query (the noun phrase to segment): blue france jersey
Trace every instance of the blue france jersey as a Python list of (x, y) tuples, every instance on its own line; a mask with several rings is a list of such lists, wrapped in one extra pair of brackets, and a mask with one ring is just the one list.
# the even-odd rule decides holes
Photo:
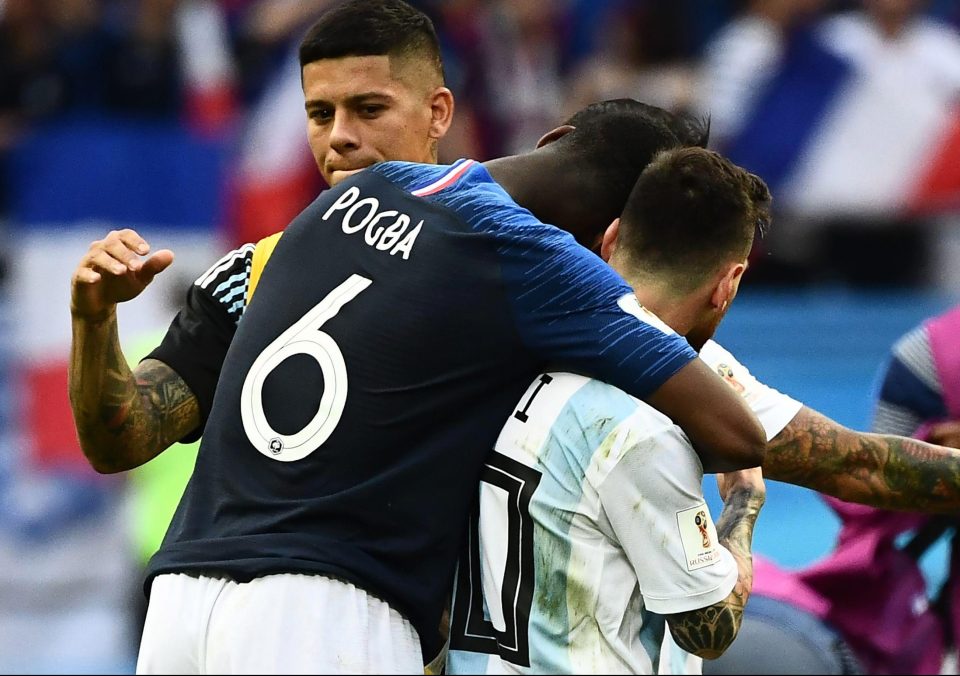
[[(229, 343), (205, 425), (195, 470), (163, 544), (148, 568), (148, 580), (159, 573), (188, 572), (227, 576), (242, 581), (272, 573), (326, 574), (343, 578), (380, 597), (409, 618), (419, 632), (427, 658), (439, 647), (437, 627), (453, 575), (458, 547), (482, 467), (504, 420), (534, 375), (548, 366), (584, 372), (643, 398), (697, 356), (682, 338), (640, 319), (629, 287), (604, 263), (560, 230), (542, 223), (515, 203), (480, 164), (466, 160), (447, 166), (384, 162), (324, 193), (290, 224), (277, 244)], [(185, 319), (171, 327), (171, 332), (191, 329)], [(165, 358), (163, 345), (153, 356)]]

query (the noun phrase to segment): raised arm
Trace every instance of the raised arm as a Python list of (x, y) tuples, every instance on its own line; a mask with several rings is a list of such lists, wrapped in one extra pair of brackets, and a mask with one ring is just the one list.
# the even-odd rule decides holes
[(856, 432), (811, 409), (804, 406), (781, 432), (774, 437), (767, 447), (762, 467), (765, 477), (806, 487), (844, 500), (887, 509), (929, 512), (960, 513), (960, 451), (899, 436)]
[(714, 659), (723, 654), (737, 636), (742, 620), (743, 612), (752, 588), (753, 570), (751, 549), (753, 532), (757, 517), (765, 499), (765, 489), (760, 469), (717, 475), (724, 502), (723, 510), (717, 522), (718, 541), (733, 555), (737, 565), (738, 577), (733, 589), (725, 599), (700, 609), (667, 615), (666, 620), (674, 640), (681, 649), (706, 659)]
[(161, 250), (141, 261), (150, 251), (148, 244), (132, 229), (113, 232), (92, 244), (73, 275), (71, 292), (72, 339), (69, 378), (69, 395), (81, 448), (91, 464), (98, 472), (109, 473), (132, 469), (150, 460), (171, 444), (196, 428), (199, 422), (198, 401), (181, 378), (161, 361), (145, 360), (134, 372), (130, 369), (120, 347), (116, 310), (117, 304), (137, 297), (157, 274), (169, 266), (173, 259), (172, 251)]

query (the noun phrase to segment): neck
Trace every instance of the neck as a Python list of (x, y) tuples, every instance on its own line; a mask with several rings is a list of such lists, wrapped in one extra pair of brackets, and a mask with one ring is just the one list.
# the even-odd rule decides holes
[(892, 14), (881, 14), (874, 17), (879, 30), (886, 40), (896, 40), (902, 35), (907, 25), (908, 17)]
[(632, 287), (639, 302), (652, 312), (681, 336), (686, 336), (697, 324), (699, 313), (704, 304), (700, 293), (693, 293), (681, 296), (672, 292), (669, 284), (657, 282), (648, 278), (637, 276), (626, 276), (625, 280)]
[(576, 215), (578, 211), (573, 204), (566, 201), (563, 197), (581, 194), (582, 190), (571, 172), (564, 171), (565, 164), (549, 157), (549, 153), (542, 149), (536, 152), (501, 158), (485, 162), (484, 166), (499, 185), (519, 204), (530, 211), (540, 221), (557, 226), (574, 234), (580, 225)]

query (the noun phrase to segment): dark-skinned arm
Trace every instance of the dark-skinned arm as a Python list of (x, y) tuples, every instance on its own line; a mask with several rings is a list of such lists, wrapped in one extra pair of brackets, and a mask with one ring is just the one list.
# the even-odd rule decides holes
[(956, 514), (960, 511), (960, 451), (904, 437), (858, 432), (845, 427), (814, 410), (804, 406), (781, 432), (769, 442), (762, 465), (764, 477), (809, 488), (844, 500), (886, 509)]
[(751, 546), (756, 519), (765, 499), (765, 489), (759, 468), (747, 471), (731, 473), (718, 478), (724, 500), (723, 510), (717, 522), (718, 541), (734, 556), (738, 570), (738, 577), (733, 589), (725, 599), (704, 608), (667, 615), (666, 620), (674, 640), (681, 649), (705, 659), (716, 659), (728, 648), (738, 634), (742, 621), (743, 612), (752, 588), (753, 574)]
[(686, 434), (700, 457), (705, 472), (729, 472), (758, 466), (763, 460), (766, 444), (766, 435), (760, 423), (743, 399), (699, 358), (686, 365), (645, 400), (672, 419)]

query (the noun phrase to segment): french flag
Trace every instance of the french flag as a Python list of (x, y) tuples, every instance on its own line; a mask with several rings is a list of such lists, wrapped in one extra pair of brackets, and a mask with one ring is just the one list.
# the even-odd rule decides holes
[(231, 51), (227, 19), (224, 8), (216, 3), (189, 0), (180, 5), (175, 16), (175, 29), (180, 55), (185, 94), (184, 110), (187, 125), (195, 132), (206, 137), (216, 137), (229, 131), (237, 116), (239, 110), (236, 92), (236, 74)]
[(297, 50), (293, 48), (279, 66), (257, 102), (247, 114), (241, 132), (236, 171), (232, 175), (227, 222), (236, 243), (254, 242), (281, 230), (301, 212), (326, 186), (313, 158), (307, 140), (306, 119)]
[(722, 150), (734, 161), (765, 178), (780, 203), (803, 216), (854, 214), (888, 216), (927, 214), (960, 207), (960, 37), (952, 27), (926, 18), (917, 18), (897, 39), (885, 39), (866, 17), (853, 13), (835, 16), (793, 40), (784, 57), (782, 67), (765, 88), (743, 124)]

